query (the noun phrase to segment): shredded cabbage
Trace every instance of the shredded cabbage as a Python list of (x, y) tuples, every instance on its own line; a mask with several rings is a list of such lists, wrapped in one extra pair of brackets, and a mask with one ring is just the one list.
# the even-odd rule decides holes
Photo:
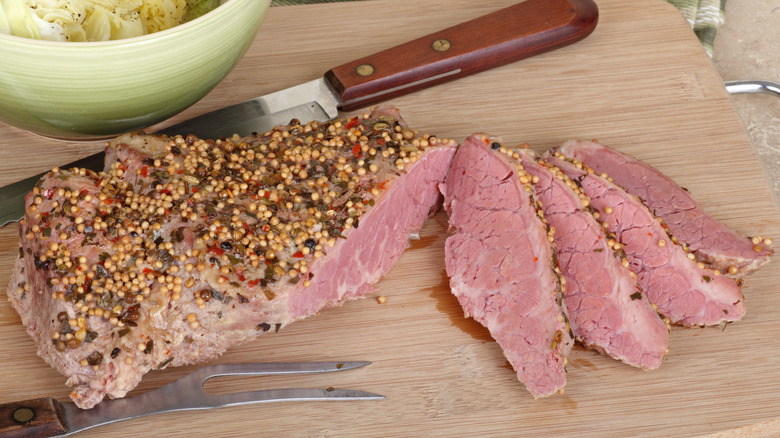
[(29, 38), (58, 41), (105, 41), (133, 37), (164, 30), (195, 18), (206, 13), (220, 4), (220, 0), (0, 0), (0, 33), (8, 34)]

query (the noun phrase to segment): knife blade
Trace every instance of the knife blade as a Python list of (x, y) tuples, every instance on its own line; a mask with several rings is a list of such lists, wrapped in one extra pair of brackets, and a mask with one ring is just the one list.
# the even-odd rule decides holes
[[(598, 6), (591, 0), (527, 0), (511, 6), (377, 53), (332, 68), (320, 78), (203, 115), (159, 131), (162, 135), (191, 134), (204, 138), (217, 138), (237, 134), (241, 136), (264, 131), (295, 118), (304, 121), (333, 119), (341, 111), (352, 111), (395, 97), (513, 62), (575, 43), (591, 34), (598, 22)], [(0, 188), (0, 225), (19, 220), (24, 214), (24, 197), (44, 173), (22, 181)], [(97, 171), (102, 170), (104, 154), (100, 153), (61, 167), (65, 168), (82, 167)]]

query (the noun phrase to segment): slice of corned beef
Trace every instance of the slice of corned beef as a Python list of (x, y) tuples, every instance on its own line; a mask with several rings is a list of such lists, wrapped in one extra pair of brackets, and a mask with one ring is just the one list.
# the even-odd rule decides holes
[(638, 282), (651, 303), (655, 304), (661, 314), (669, 318), (672, 323), (688, 326), (710, 325), (738, 320), (744, 315), (743, 298), (737, 282), (706, 268), (700, 267), (693, 259), (693, 255), (686, 252), (683, 247), (673, 242), (660, 223), (640, 200), (608, 180), (598, 175), (581, 163), (564, 160), (558, 152), (550, 151), (545, 158), (548, 162), (558, 167), (570, 178), (582, 187), (609, 233), (613, 234), (626, 256), (626, 264), (636, 273)]
[(439, 188), (458, 145), (408, 128), (394, 109), (381, 109), (370, 115), (324, 123), (293, 123), (256, 136), (213, 141), (194, 138), (133, 134), (121, 136), (108, 145), (106, 171), (99, 174), (83, 170), (54, 170), (42, 179), (26, 200), (26, 214), (19, 227), (22, 248), (7, 294), (38, 347), (38, 354), (68, 379), (74, 401), (82, 408), (92, 407), (105, 397), (123, 397), (149, 370), (203, 362), (222, 354), (226, 349), (350, 299), (360, 298), (390, 269), (408, 245), (408, 234), (419, 229), (440, 198)]
[(491, 149), (491, 142), (486, 135), (476, 134), (467, 139), (456, 154), (442, 190), (450, 226), (455, 231), (445, 243), (445, 262), (452, 292), (458, 299), (466, 314), (487, 327), (524, 384), (534, 397), (545, 397), (562, 389), (565, 384), (565, 359), (572, 346), (572, 341), (558, 301), (559, 282), (553, 250), (546, 227), (538, 216), (530, 187), (520, 179), (526, 176), (503, 155)]
[(575, 338), (587, 347), (599, 351), (633, 366), (650, 369), (659, 367), (667, 350), (669, 330), (643, 294), (637, 283), (636, 276), (621, 263), (621, 257), (609, 243), (600, 224), (592, 215), (588, 198), (575, 183), (555, 167), (538, 163), (533, 152), (527, 149), (507, 149), (508, 153), (519, 157), (525, 170), (532, 176), (534, 190), (543, 210), (544, 216), (554, 231), (554, 241), (559, 265), (565, 282), (563, 288), (563, 304)]
[(630, 193), (639, 197), (656, 216), (662, 219), (669, 228), (670, 233), (693, 252), (700, 261), (731, 276), (741, 277), (768, 262), (773, 253), (770, 240), (759, 237), (748, 238), (732, 230), (699, 207), (688, 192), (656, 169), (621, 152), (595, 142), (585, 141), (568, 141), (558, 150), (566, 156), (583, 162), (600, 174), (605, 173), (618, 185)]

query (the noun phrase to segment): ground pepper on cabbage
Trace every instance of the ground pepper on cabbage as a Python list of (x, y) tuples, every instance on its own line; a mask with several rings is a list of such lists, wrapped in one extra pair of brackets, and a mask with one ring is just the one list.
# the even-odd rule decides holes
[(114, 40), (139, 36), (164, 30), (196, 18), (210, 11), (220, 4), (220, 0), (0, 0), (0, 32), (21, 37), (45, 40), (81, 42)]

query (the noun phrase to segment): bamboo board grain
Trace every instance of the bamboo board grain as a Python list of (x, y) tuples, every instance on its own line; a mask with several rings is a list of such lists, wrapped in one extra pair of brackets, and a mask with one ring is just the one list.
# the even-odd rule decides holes
[[(693, 436), (721, 432), (718, 436), (748, 436), (752, 427), (764, 431), (780, 425), (780, 327), (779, 264), (775, 261), (745, 280), (747, 316), (740, 323), (704, 329), (673, 328), (669, 354), (660, 369), (646, 373), (577, 347), (570, 356), (566, 393), (535, 401), (524, 389), (485, 329), (463, 315), (450, 291), (442, 262), (447, 217), (440, 213), (426, 222), (421, 235), (377, 288), (375, 295), (387, 297), (384, 305), (372, 297), (344, 305), (232, 350), (215, 363), (300, 360), (372, 360), (368, 368), (326, 376), (224, 379), (208, 386), (215, 391), (291, 386), (346, 387), (384, 393), (385, 401), (334, 403), (286, 403), (164, 415), (121, 423), (86, 432), (82, 436), (200, 436), (369, 437), (488, 436)], [(507, 143), (529, 143), (539, 151), (571, 138), (596, 139), (649, 162), (688, 189), (703, 207), (741, 233), (780, 238), (780, 222), (748, 138), (711, 63), (677, 10), (660, 0), (597, 0), (602, 15), (596, 31), (582, 43), (395, 100), (409, 123), (425, 131), (460, 140), (476, 130), (502, 136)], [(199, 103), (166, 124), (317, 77), (333, 66), (512, 4), (511, 0), (429, 0), (375, 0), (366, 2), (272, 8), (251, 50), (224, 82)], [(15, 312), (0, 293), (0, 402), (47, 396), (68, 400), (65, 379), (39, 359)], [(8, 183), (98, 150), (103, 144), (78, 145), (52, 142), (0, 124), (0, 184)], [(18, 250), (15, 226), (0, 228), (0, 283), (7, 283)], [(134, 393), (144, 392), (182, 376), (189, 368), (151, 372)]]

